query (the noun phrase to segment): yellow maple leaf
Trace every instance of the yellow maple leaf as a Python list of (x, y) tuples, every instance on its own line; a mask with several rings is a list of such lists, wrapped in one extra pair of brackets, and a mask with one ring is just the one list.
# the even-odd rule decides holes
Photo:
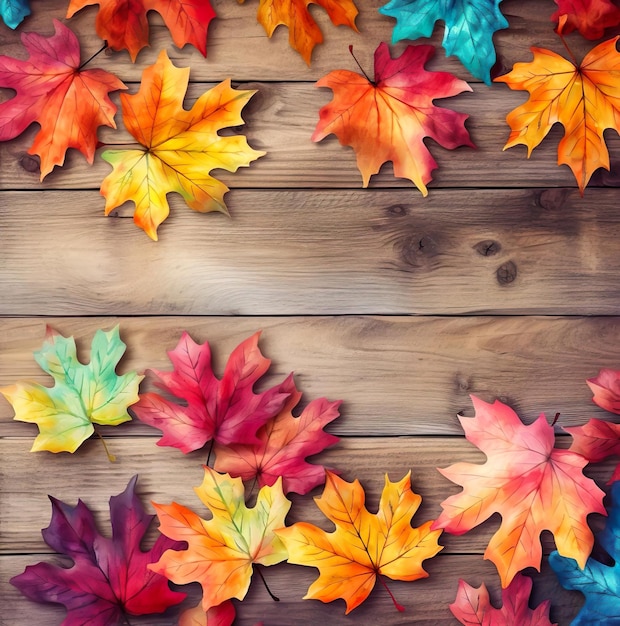
[(511, 112), (507, 117), (511, 132), (504, 149), (520, 144), (527, 145), (529, 158), (532, 151), (544, 138), (556, 122), (562, 123), (566, 132), (558, 147), (558, 165), (565, 164), (571, 168), (582, 193), (595, 170), (601, 167), (609, 170), (609, 156), (604, 137), (604, 131), (609, 128), (619, 131), (620, 117), (620, 55), (616, 49), (617, 36), (598, 45), (587, 54), (579, 65), (549, 50), (533, 47), (534, 60), (529, 63), (517, 63), (508, 74), (498, 77), (494, 81), (506, 83), (513, 90), (527, 90), (530, 94), (528, 101)]
[[(369, 595), (379, 577), (384, 576), (397, 580), (412, 581), (429, 576), (422, 566), (422, 560), (432, 557), (442, 549), (437, 540), (442, 531), (431, 531), (431, 520), (416, 529), (412, 527), (410, 521), (423, 499), (410, 488), (410, 472), (398, 482), (392, 482), (386, 477), (378, 512), (372, 515), (366, 508), (364, 491), (358, 480), (350, 484), (327, 470), (325, 490), (320, 498), (315, 498), (318, 507), (336, 526), (336, 531), (328, 533), (309, 523), (301, 522), (274, 531), (282, 539), (289, 554), (288, 562), (318, 568), (320, 572), (319, 578), (311, 585), (305, 598), (330, 602), (338, 598), (346, 600), (346, 614), (361, 604)], [(392, 597), (397, 608), (402, 609)]]
[(135, 202), (134, 222), (153, 239), (157, 241), (157, 228), (167, 218), (169, 211), (167, 195), (170, 191), (179, 193), (191, 209), (201, 212), (219, 211), (228, 214), (223, 197), (228, 190), (226, 185), (209, 174), (212, 169), (219, 168), (233, 172), (266, 153), (251, 149), (243, 135), (219, 136), (218, 130), (244, 123), (240, 111), (256, 91), (232, 89), (229, 78), (203, 94), (188, 111), (183, 108), (183, 98), (188, 85), (189, 68), (176, 68), (168, 58), (166, 51), (162, 50), (155, 64), (145, 69), (139, 93), (121, 98), (124, 124), (143, 149), (108, 150), (101, 156), (113, 166), (113, 171), (102, 181), (101, 192), (106, 198), (105, 215), (128, 200)]

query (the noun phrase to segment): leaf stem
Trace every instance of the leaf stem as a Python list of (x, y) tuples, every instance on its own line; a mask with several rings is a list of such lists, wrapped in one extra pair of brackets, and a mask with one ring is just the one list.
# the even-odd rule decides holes
[(107, 456), (109, 462), (113, 463), (117, 460), (115, 455), (111, 454), (105, 440), (98, 430), (95, 427), (94, 431), (95, 433), (99, 438), (103, 446)]
[(101, 48), (85, 61), (77, 68), (77, 72), (81, 70), (91, 61), (108, 47), (108, 42), (104, 40), (104, 44)]
[(569, 47), (564, 37), (563, 32), (563, 28), (566, 20), (564, 15), (564, 19), (561, 18), (556, 32), (560, 38), (572, 61), (575, 66), (576, 67), (580, 66), (579, 65), (572, 51)]
[(386, 590), (392, 600), (393, 603), (396, 608), (399, 612), (403, 612), (405, 611), (405, 607), (397, 602), (393, 594), (389, 588), (381, 575), (378, 575), (378, 578), (381, 583)]
[(209, 467), (210, 467), (210, 463), (211, 455), (213, 451), (214, 445), (214, 439), (211, 439), (210, 445), (206, 462), (206, 466)]
[(551, 426), (555, 426), (560, 416), (560, 412), (556, 412), (556, 413), (553, 420), (551, 424)]
[(353, 52), (353, 45), (349, 45), (349, 51), (362, 73), (370, 83), (374, 85), (374, 81), (370, 79), (370, 78), (361, 65), (356, 57)]
[(279, 603), (280, 599), (274, 595), (267, 584), (267, 583), (263, 575), (259, 566), (258, 567), (257, 565), (256, 570), (266, 589), (269, 595), (272, 599), (274, 601)]

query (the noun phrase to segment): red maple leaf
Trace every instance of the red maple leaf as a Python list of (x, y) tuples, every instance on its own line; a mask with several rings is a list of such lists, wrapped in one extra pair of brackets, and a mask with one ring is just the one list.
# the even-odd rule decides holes
[(325, 482), (325, 469), (322, 465), (312, 464), (305, 461), (305, 457), (317, 454), (326, 448), (336, 444), (340, 439), (336, 436), (325, 432), (322, 428), (339, 416), (338, 408), (341, 402), (330, 402), (323, 397), (309, 403), (298, 418), (293, 416), (292, 411), (301, 399), (302, 394), (296, 388), (291, 375), (281, 387), (291, 394), (282, 410), (256, 433), (260, 443), (252, 445), (234, 444), (226, 446), (216, 443), (214, 450), (216, 458), (213, 468), (222, 473), (228, 473), (245, 481), (256, 479), (260, 487), (274, 484), (278, 477), (282, 476), (284, 493), (294, 492), (304, 495), (315, 487)]
[[(620, 455), (620, 425), (598, 419), (592, 418), (584, 425), (576, 427), (568, 427), (564, 429), (572, 435), (574, 439), (569, 450), (582, 455), (591, 463), (597, 463), (613, 455)], [(608, 485), (620, 479), (620, 465), (618, 465), (608, 483)]]
[(398, 58), (392, 59), (387, 44), (381, 42), (375, 51), (374, 64), (375, 77), (373, 82), (366, 76), (347, 70), (332, 71), (317, 82), (316, 86), (332, 88), (334, 99), (319, 111), (320, 119), (311, 139), (317, 142), (334, 133), (342, 145), (351, 146), (356, 153), (358, 166), (363, 178), (363, 186), (367, 188), (371, 176), (377, 173), (385, 162), (392, 161), (395, 176), (411, 180), (425, 196), (428, 192), (426, 185), (431, 179), (431, 172), (438, 166), (423, 139), (429, 137), (445, 148), (454, 149), (460, 146), (474, 146), (464, 125), (467, 115), (436, 106), (433, 100), (453, 96), (472, 89), (467, 83), (446, 72), (429, 72), (423, 66), (434, 53), (434, 48), (429, 45), (408, 46)]
[(473, 587), (463, 580), (459, 580), (458, 592), (455, 602), (450, 605), (450, 610), (461, 623), (466, 626), (553, 626), (549, 618), (549, 600), (544, 601), (534, 609), (530, 609), (528, 604), (532, 586), (532, 579), (519, 573), (515, 577), (512, 582), (502, 593), (503, 606), (499, 609), (491, 606), (488, 590), (483, 582), (479, 588)]
[(149, 44), (149, 26), (147, 18), (148, 11), (154, 10), (161, 15), (173, 38), (175, 45), (180, 48), (189, 43), (196, 47), (206, 57), (206, 41), (208, 25), (216, 15), (208, 0), (71, 0), (66, 17), (71, 18), (76, 12), (89, 5), (100, 4), (100, 9), (95, 23), (97, 35), (108, 43), (113, 50), (128, 50), (133, 61), (141, 49)]
[(613, 27), (620, 24), (620, 8), (610, 0), (554, 0), (559, 8), (551, 17), (552, 21), (559, 22), (562, 16), (566, 16), (566, 21), (557, 30), (567, 34), (577, 29), (581, 35), (588, 39), (598, 39), (602, 37), (606, 28)]
[(587, 379), (587, 383), (594, 395), (593, 400), (597, 405), (606, 410), (613, 413), (620, 414), (620, 371), (609, 369), (601, 369), (597, 377)]
[(76, 35), (58, 20), (54, 20), (55, 34), (48, 38), (36, 33), (24, 33), (21, 37), (24, 46), (30, 55), (27, 61), (0, 55), (0, 86), (15, 90), (16, 96), (0, 104), (0, 142), (15, 138), (34, 122), (38, 122), (41, 126), (28, 153), (39, 155), (41, 160), (41, 180), (57, 165), (63, 165), (66, 151), (70, 148), (78, 149), (92, 164), (97, 143), (97, 128), (104, 125), (116, 128), (114, 118), (117, 109), (108, 96), (109, 92), (127, 88), (117, 77), (101, 69), (80, 69), (80, 47)]
[(141, 394), (139, 402), (132, 406), (132, 410), (141, 421), (162, 430), (163, 434), (157, 445), (177, 447), (185, 453), (202, 448), (207, 442), (212, 440), (227, 445), (233, 443), (260, 443), (255, 432), (281, 410), (289, 395), (286, 381), (258, 394), (253, 392), (253, 386), (267, 370), (271, 362), (262, 355), (258, 346), (259, 332), (245, 340), (230, 355), (221, 380), (216, 377), (211, 367), (211, 351), (208, 343), (196, 344), (185, 331), (176, 348), (168, 353), (175, 370), (169, 372), (150, 370), (160, 381), (156, 383), (159, 388), (181, 400), (183, 404), (168, 399), (155, 392)]
[(10, 582), (32, 601), (61, 603), (67, 608), (68, 614), (62, 625), (67, 626), (86, 624), (90, 626), (106, 626), (120, 622), (125, 614), (138, 616), (162, 612), (183, 600), (187, 594), (171, 591), (166, 578), (147, 569), (147, 565), (156, 562), (166, 550), (184, 545), (160, 535), (151, 549), (145, 552), (141, 550), (140, 543), (154, 516), (146, 514), (142, 505), (135, 493), (136, 476), (134, 476), (123, 493), (110, 498), (110, 516), (112, 528), (112, 538), (103, 537), (98, 531), (93, 514), (80, 499), (74, 508), (50, 496), (52, 507), (52, 518), (49, 526), (42, 530), (43, 539), (53, 550), (69, 557), (74, 563), (69, 568), (43, 562), (27, 567), (23, 573), (12, 578)]

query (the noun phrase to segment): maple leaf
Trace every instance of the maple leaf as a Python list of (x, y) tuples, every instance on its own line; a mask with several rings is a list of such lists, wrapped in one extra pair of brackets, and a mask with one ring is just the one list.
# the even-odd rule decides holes
[(610, 0), (554, 0), (559, 8), (552, 16), (551, 20), (559, 23), (564, 15), (566, 21), (557, 29), (562, 33), (568, 34), (576, 29), (587, 39), (598, 39), (602, 37), (606, 28), (613, 27), (620, 24), (620, 8)]
[[(613, 455), (620, 455), (620, 425), (593, 418), (588, 421), (585, 425), (576, 427), (568, 427), (564, 429), (572, 435), (573, 439), (570, 450), (582, 455), (591, 463), (597, 463)], [(615, 470), (608, 484), (620, 480), (620, 464)]]
[[(429, 576), (422, 566), (422, 561), (436, 554), (443, 548), (436, 542), (442, 531), (432, 530), (430, 521), (417, 528), (413, 528), (410, 521), (421, 503), (421, 497), (412, 491), (410, 485), (410, 472), (398, 482), (391, 482), (386, 474), (378, 512), (372, 515), (366, 508), (364, 491), (358, 480), (350, 484), (327, 470), (324, 493), (314, 500), (324, 515), (335, 524), (336, 530), (329, 533), (307, 522), (298, 522), (289, 527), (277, 530), (276, 534), (281, 537), (289, 553), (288, 563), (319, 568), (320, 576), (310, 587), (304, 599), (318, 599), (327, 603), (339, 598), (345, 599), (347, 614), (361, 604), (371, 592), (377, 579), (384, 576), (397, 580), (412, 581)], [(403, 610), (391, 596), (398, 610)]]
[(608, 565), (590, 557), (584, 565), (578, 564), (574, 559), (561, 556), (556, 550), (549, 555), (549, 562), (563, 587), (570, 590), (577, 590), (584, 594), (585, 602), (575, 619), (571, 622), (571, 626), (590, 626), (594, 625), (607, 626), (620, 623), (620, 482), (615, 482), (611, 488), (612, 505), (609, 511), (609, 517), (604, 530), (597, 535), (597, 541), (600, 545), (614, 561), (614, 565)]
[(177, 69), (170, 61), (165, 50), (161, 50), (156, 63), (144, 70), (141, 86), (137, 95), (121, 95), (124, 125), (144, 149), (107, 150), (101, 156), (113, 166), (113, 171), (104, 179), (100, 191), (106, 198), (105, 214), (109, 214), (113, 209), (130, 200), (135, 203), (134, 222), (153, 239), (157, 241), (157, 227), (168, 217), (169, 207), (166, 196), (170, 191), (179, 193), (191, 209), (201, 212), (219, 211), (228, 214), (223, 197), (228, 190), (227, 186), (209, 174), (210, 170), (218, 168), (234, 171), (266, 153), (250, 149), (244, 136), (220, 136), (217, 132), (225, 127), (244, 124), (240, 111), (256, 91), (231, 89), (229, 78), (203, 94), (188, 112), (183, 107), (183, 96), (188, 86), (189, 68)]
[(443, 46), (447, 55), (456, 55), (472, 75), (483, 80), (486, 84), (491, 84), (490, 72), (496, 61), (496, 54), (492, 39), (495, 32), (508, 27), (508, 23), (499, 8), (500, 0), (391, 0), (378, 11), (397, 20), (393, 33), (392, 43), (407, 39), (412, 40), (431, 36), (436, 22), (442, 20), (445, 24)]
[(422, 67), (435, 51), (431, 45), (408, 46), (399, 58), (392, 59), (387, 44), (381, 43), (375, 51), (375, 83), (354, 72), (343, 70), (332, 71), (315, 84), (319, 87), (330, 87), (334, 93), (334, 99), (320, 110), (320, 119), (311, 139), (318, 142), (333, 132), (342, 144), (352, 146), (356, 153), (358, 166), (363, 178), (363, 186), (367, 187), (371, 176), (377, 173), (385, 162), (393, 161), (395, 176), (409, 179), (427, 196), (426, 184), (431, 180), (431, 171), (438, 166), (422, 139), (428, 136), (444, 147), (450, 149), (463, 145), (474, 147), (464, 126), (467, 115), (436, 107), (432, 99), (449, 97), (471, 89), (468, 84), (445, 72), (429, 72)]
[[(257, 16), (257, 20), (264, 28), (268, 37), (272, 37), (275, 30), (279, 25), (285, 25), (289, 30), (289, 43), (292, 48), (299, 52), (307, 64), (311, 65), (311, 58), (314, 46), (323, 42), (322, 32), (308, 10), (309, 5), (316, 4), (322, 7), (327, 13), (332, 23), (336, 26), (346, 25), (356, 32), (359, 32), (355, 24), (355, 19), (358, 14), (358, 10), (353, 0), (260, 0)], [(246, 0), (238, 0), (241, 5)]]
[(41, 180), (57, 165), (63, 165), (67, 149), (76, 148), (92, 164), (97, 143), (97, 128), (103, 125), (116, 128), (114, 118), (116, 107), (108, 96), (109, 92), (127, 88), (124, 84), (112, 74), (100, 69), (80, 70), (80, 54), (79, 43), (74, 33), (57, 20), (53, 20), (56, 33), (48, 38), (36, 33), (22, 33), (21, 39), (30, 56), (26, 61), (0, 55), (0, 86), (15, 90), (16, 96), (0, 104), (0, 142), (15, 138), (34, 122), (39, 122), (40, 128), (28, 153), (40, 155)]
[(597, 377), (591, 378), (586, 381), (593, 393), (593, 401), (600, 407), (608, 411), (616, 414), (620, 414), (620, 370), (605, 369), (601, 369)]
[(593, 537), (586, 521), (587, 515), (593, 512), (604, 513), (602, 502), (603, 494), (594, 481), (583, 476), (582, 469), (588, 463), (584, 457), (572, 451), (554, 448), (554, 430), (542, 414), (531, 425), (524, 425), (512, 409), (499, 401), (489, 404), (473, 396), (475, 418), (459, 417), (467, 439), (488, 456), (486, 464), (458, 463), (439, 471), (450, 480), (463, 487), (463, 491), (446, 499), (442, 504), (443, 511), (433, 526), (455, 534), (463, 534), (486, 520), (495, 513), (501, 513), (502, 521), (499, 529), (493, 536), (483, 556), (496, 564), (504, 588), (508, 586), (517, 572), (531, 566), (539, 570), (542, 554), (540, 535), (544, 529), (553, 533), (558, 550), (564, 555), (574, 557), (583, 566), (592, 549)]
[(132, 410), (140, 420), (163, 431), (163, 435), (157, 445), (177, 447), (185, 453), (202, 448), (210, 439), (224, 444), (241, 443), (261, 443), (255, 432), (281, 410), (290, 393), (290, 382), (286, 381), (258, 394), (253, 393), (253, 386), (269, 368), (271, 361), (263, 356), (258, 346), (259, 333), (255, 334), (238, 345), (229, 357), (221, 381), (216, 377), (211, 366), (211, 352), (208, 342), (197, 345), (185, 331), (174, 350), (167, 353), (175, 369), (170, 372), (148, 370), (158, 378), (157, 386), (166, 392), (182, 400), (182, 405), (153, 392), (142, 394)]
[(30, 15), (30, 9), (28, 0), (0, 0), (0, 16), (6, 25), (13, 29), (15, 29), (23, 20), (26, 16)]
[(65, 338), (48, 327), (46, 339), (41, 349), (34, 353), (34, 358), (41, 368), (55, 380), (54, 386), (49, 388), (36, 383), (24, 381), (0, 389), (15, 410), (14, 420), (36, 423), (40, 431), (30, 451), (74, 452), (82, 442), (94, 433), (94, 424), (115, 426), (132, 419), (127, 412), (128, 406), (138, 401), (138, 386), (143, 377), (134, 372), (117, 375), (115, 369), (127, 346), (120, 338), (118, 325), (108, 333), (98, 329), (92, 341), (90, 364), (84, 365), (78, 360), (74, 337)]
[(342, 402), (330, 402), (323, 398), (310, 402), (297, 419), (291, 412), (301, 399), (301, 393), (297, 390), (291, 376), (282, 384), (282, 390), (291, 393), (281, 411), (258, 430), (257, 435), (260, 443), (252, 445), (234, 443), (229, 445), (215, 444), (214, 451), (216, 456), (214, 467), (217, 471), (226, 472), (234, 476), (241, 477), (243, 481), (257, 480), (259, 485), (273, 485), (278, 477), (282, 477), (283, 493), (295, 492), (303, 495), (325, 481), (325, 467), (305, 462), (305, 457), (316, 454), (340, 441), (337, 436), (326, 433), (322, 428), (339, 416), (338, 408)]
[(118, 623), (125, 614), (138, 616), (162, 612), (183, 600), (187, 594), (170, 590), (167, 580), (149, 570), (146, 566), (159, 558), (164, 551), (178, 545), (164, 536), (159, 536), (152, 548), (146, 552), (141, 549), (140, 544), (155, 515), (147, 515), (135, 491), (136, 475), (121, 494), (111, 497), (109, 502), (112, 538), (99, 534), (92, 511), (79, 499), (75, 508), (51, 497), (52, 515), (50, 525), (41, 531), (45, 542), (55, 551), (70, 558), (74, 562), (70, 568), (43, 562), (25, 568), (23, 573), (12, 578), (10, 582), (32, 601), (64, 604), (68, 613), (62, 625), (88, 624), (92, 626), (105, 626)]
[(491, 605), (488, 590), (483, 582), (479, 588), (473, 587), (463, 580), (459, 580), (458, 592), (455, 602), (450, 605), (450, 610), (460, 623), (467, 626), (555, 626), (549, 620), (549, 600), (544, 601), (533, 610), (528, 607), (529, 599), (532, 587), (532, 579), (528, 577), (518, 573), (508, 587), (503, 590), (502, 597), (503, 605), (500, 610)]
[(202, 502), (214, 515), (207, 521), (185, 506), (175, 503), (164, 505), (153, 503), (160, 521), (160, 531), (171, 539), (188, 542), (186, 550), (167, 550), (158, 562), (149, 566), (152, 570), (162, 574), (177, 584), (199, 582), (203, 590), (202, 608), (206, 611), (232, 598), (243, 599), (249, 587), (254, 564), (269, 566), (285, 560), (287, 553), (282, 542), (273, 530), (284, 526), (284, 521), (291, 504), (283, 494), (280, 479), (271, 487), (265, 486), (260, 489), (254, 507), (248, 508), (245, 503), (243, 481), (239, 478), (231, 478), (204, 465), (204, 482), (194, 489)]
[(216, 15), (208, 0), (71, 0), (66, 17), (70, 18), (77, 12), (86, 6), (98, 4), (100, 7), (95, 24), (97, 35), (108, 43), (113, 50), (128, 50), (133, 62), (142, 48), (149, 45), (149, 27), (146, 12), (153, 10), (161, 15), (172, 36), (175, 45), (180, 48), (189, 43), (198, 49), (206, 57), (206, 44), (208, 25)]
[(508, 114), (506, 119), (512, 131), (504, 149), (520, 144), (527, 145), (529, 158), (532, 151), (544, 138), (557, 121), (564, 125), (565, 133), (558, 146), (558, 165), (565, 164), (571, 168), (581, 192), (585, 189), (594, 171), (601, 167), (609, 170), (609, 156), (604, 137), (604, 131), (608, 128), (618, 129), (620, 106), (616, 94), (620, 86), (620, 55), (616, 49), (617, 37), (600, 44), (588, 52), (579, 66), (550, 50), (533, 47), (534, 60), (529, 63), (517, 63), (508, 74), (495, 78), (495, 81), (507, 83), (512, 90), (527, 90), (530, 94), (528, 101)]

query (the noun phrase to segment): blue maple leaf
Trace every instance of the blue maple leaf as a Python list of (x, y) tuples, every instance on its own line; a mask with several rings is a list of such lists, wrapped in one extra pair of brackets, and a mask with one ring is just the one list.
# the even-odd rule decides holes
[(598, 534), (597, 538), (600, 545), (614, 560), (614, 565), (604, 564), (590, 557), (582, 571), (574, 559), (560, 556), (556, 550), (549, 555), (550, 564), (564, 588), (579, 591), (585, 595), (585, 603), (570, 626), (620, 626), (620, 481), (613, 483), (611, 490), (612, 506), (608, 512), (609, 516), (605, 529)]
[(500, 0), (391, 0), (378, 11), (396, 19), (392, 39), (393, 43), (406, 39), (415, 40), (421, 37), (430, 37), (438, 20), (443, 20), (445, 24), (443, 46), (447, 55), (456, 55), (473, 76), (483, 80), (487, 84), (491, 84), (490, 72), (497, 59), (492, 39), (495, 31), (508, 27), (508, 23), (499, 9)]
[(21, 23), (26, 16), (30, 14), (30, 9), (28, 0), (0, 0), (0, 15), (5, 24), (11, 28), (14, 29)]

